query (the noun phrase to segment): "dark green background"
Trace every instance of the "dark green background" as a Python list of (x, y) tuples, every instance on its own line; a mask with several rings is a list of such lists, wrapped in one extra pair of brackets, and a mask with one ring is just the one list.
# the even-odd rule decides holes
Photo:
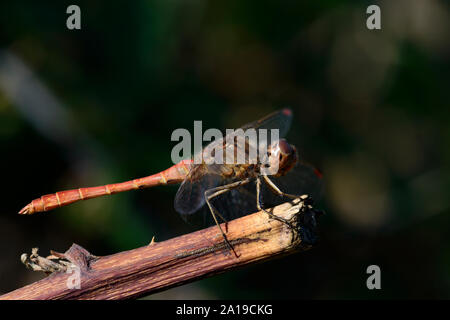
[[(20, 254), (38, 246), (43, 256), (52, 249), (63, 253), (74, 241), (96, 255), (105, 255), (145, 245), (155, 236), (158, 242), (192, 231), (172, 209), (176, 187), (159, 187), (79, 203), (45, 214), (18, 216), (17, 211), (34, 198), (63, 189), (117, 182), (154, 173), (171, 165), (171, 132), (177, 128), (193, 129), (193, 120), (202, 120), (205, 128), (234, 128), (287, 105), (292, 107), (295, 119), (287, 138), (300, 148), (301, 154), (324, 171), (325, 194), (317, 206), (327, 212), (320, 222), (321, 243), (311, 251), (238, 270), (153, 296), (165, 298), (297, 298), (330, 299), (450, 298), (450, 197), (449, 55), (450, 19), (448, 1), (405, 1), (186, 1), (164, 0), (158, 1), (75, 1), (3, 1), (0, 5), (0, 129), (2, 182), (0, 220), (0, 294), (32, 282), (43, 276), (26, 270), (19, 260)], [(375, 3), (381, 6), (382, 31), (366, 29), (366, 6)], [(66, 26), (68, 4), (79, 4), (82, 16), (82, 30), (69, 31)], [(368, 291), (366, 268), (373, 263), (381, 267), (382, 290)], [(50, 103), (22, 78), (18, 79), (23, 63), (34, 79), (56, 103)]]

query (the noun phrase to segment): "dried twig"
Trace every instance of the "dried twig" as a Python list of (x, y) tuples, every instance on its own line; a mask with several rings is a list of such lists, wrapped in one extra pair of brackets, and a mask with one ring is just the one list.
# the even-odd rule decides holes
[(221, 226), (227, 233), (227, 237), (236, 252), (237, 256), (230, 251), (220, 234), (216, 226), (158, 243), (153, 240), (148, 246), (103, 257), (95, 257), (81, 247), (75, 244), (63, 254), (54, 252), (47, 258), (39, 257), (35, 248), (30, 257), (22, 254), (22, 261), (31, 269), (53, 274), (44, 279), (1, 296), (0, 299), (117, 299), (136, 298), (229, 270), (236, 267), (311, 248), (316, 241), (315, 227), (317, 211), (313, 209), (306, 198), (299, 198), (271, 209), (272, 213), (290, 221), (290, 225), (269, 218), (266, 213), (260, 212), (237, 219)]

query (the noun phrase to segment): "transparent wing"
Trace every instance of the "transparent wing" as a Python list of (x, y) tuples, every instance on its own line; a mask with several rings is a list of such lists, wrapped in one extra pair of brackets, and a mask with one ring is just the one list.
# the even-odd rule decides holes
[[(318, 201), (323, 190), (323, 180), (320, 173), (313, 166), (304, 163), (300, 163), (288, 172), (289, 173), (281, 177), (270, 177), (273, 183), (282, 191), (289, 194), (298, 195), (308, 194), (314, 201)], [(212, 199), (211, 202), (218, 212), (228, 221), (259, 211), (257, 208), (256, 189), (255, 180), (247, 184), (220, 195)], [(274, 193), (262, 180), (261, 187), (261, 199), (263, 208), (268, 209), (291, 200), (286, 197), (282, 197)], [(185, 221), (193, 225), (200, 227), (204, 227), (214, 225), (214, 221), (207, 205), (198, 214), (185, 217)]]
[(274, 112), (259, 120), (249, 123), (241, 127), (243, 129), (255, 128), (256, 129), (265, 129), (269, 130), (274, 129), (279, 129), (279, 137), (282, 138), (286, 135), (290, 128), (292, 120), (292, 111), (287, 108)]
[[(278, 129), (278, 139), (283, 138), (287, 133), (291, 125), (292, 119), (292, 111), (289, 109), (282, 109), (282, 110), (274, 112), (259, 120), (246, 124), (239, 129), (233, 131), (222, 138), (214, 141), (209, 144), (204, 148), (203, 153), (200, 153), (196, 156), (202, 156), (207, 163), (218, 163), (217, 159), (223, 159), (223, 162), (230, 163), (256, 163), (258, 159), (258, 151), (262, 148), (264, 149), (273, 142), (271, 130)], [(267, 129), (265, 137), (259, 129)], [(220, 154), (218, 154), (218, 150), (222, 150)], [(255, 129), (253, 131), (248, 129)], [(264, 146), (262, 143), (266, 143)]]
[[(285, 176), (277, 177), (269, 177), (274, 184), (283, 192), (295, 195), (301, 195), (306, 194), (310, 196), (314, 201), (318, 201), (322, 195), (324, 183), (321, 173), (312, 165), (305, 163), (298, 163), (295, 167), (288, 172)], [(269, 207), (277, 205), (288, 200), (287, 198), (281, 197), (273, 193), (271, 189), (263, 182), (262, 185), (262, 200), (265, 207)]]
[(192, 214), (200, 209), (205, 203), (204, 192), (219, 185), (223, 179), (213, 170), (208, 170), (207, 166), (203, 165), (196, 165), (191, 170), (186, 178), (180, 186), (175, 197), (174, 204), (175, 210), (183, 216)]
[[(251, 181), (251, 183), (241, 186), (226, 193), (220, 195), (212, 199), (211, 202), (217, 211), (228, 221), (253, 213), (258, 211), (256, 206), (255, 183)], [(199, 210), (198, 214), (183, 216), (184, 220), (191, 225), (201, 228), (214, 225), (215, 223), (208, 206), (205, 206)], [(222, 222), (219, 216), (217, 221)]]
[[(308, 194), (315, 201), (319, 200), (323, 190), (324, 182), (319, 171), (312, 165), (305, 163), (299, 163), (284, 176), (280, 177), (270, 177), (274, 184), (282, 191), (289, 194), (298, 195)], [(259, 211), (257, 208), (256, 189), (256, 180), (239, 187), (217, 197), (212, 200), (214, 207), (229, 221)], [(291, 200), (287, 198), (274, 193), (262, 180), (261, 187), (261, 198), (263, 208), (270, 208)], [(212, 223), (210, 211), (205, 211), (205, 221)]]
[(256, 204), (256, 186), (254, 181), (253, 181), (245, 185), (239, 187), (219, 196), (215, 199), (213, 199), (212, 203), (217, 210), (222, 214), (227, 221), (230, 221), (235, 219), (258, 211)]

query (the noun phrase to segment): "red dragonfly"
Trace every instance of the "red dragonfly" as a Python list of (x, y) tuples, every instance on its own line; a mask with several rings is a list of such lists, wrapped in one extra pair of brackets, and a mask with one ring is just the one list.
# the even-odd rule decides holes
[[(141, 189), (161, 185), (181, 183), (176, 195), (174, 205), (176, 210), (186, 219), (196, 212), (206, 204), (225, 241), (229, 244), (227, 239), (216, 217), (226, 222), (226, 217), (231, 217), (232, 213), (224, 214), (231, 209), (242, 211), (246, 208), (250, 208), (248, 213), (263, 210), (273, 218), (281, 221), (286, 222), (263, 208), (262, 198), (267, 190), (278, 198), (284, 197), (297, 198), (301, 195), (307, 194), (312, 197), (320, 191), (322, 175), (318, 170), (307, 164), (299, 161), (297, 150), (283, 138), (289, 130), (292, 119), (292, 111), (288, 108), (273, 113), (257, 121), (241, 126), (242, 130), (255, 129), (278, 130), (278, 139), (266, 143), (267, 147), (263, 150), (264, 157), (255, 158), (250, 155), (255, 148), (261, 148), (260, 139), (255, 140), (257, 144), (247, 139), (240, 142), (231, 133), (222, 138), (212, 142), (202, 152), (203, 157), (201, 161), (184, 160), (159, 173), (125, 182), (94, 187), (73, 189), (46, 195), (34, 200), (23, 208), (18, 214), (30, 214), (47, 211), (79, 201), (131, 190)], [(214, 151), (223, 148), (224, 156), (231, 155), (235, 161), (240, 151), (244, 153), (247, 158), (245, 163), (229, 162), (223, 164), (213, 163)], [(291, 175), (290, 186), (295, 195), (279, 188), (283, 181)], [(224, 208), (218, 210), (212, 202), (218, 198), (224, 198)], [(268, 173), (267, 167), (278, 169), (274, 172)], [(252, 207), (248, 206), (250, 202), (254, 203)]]

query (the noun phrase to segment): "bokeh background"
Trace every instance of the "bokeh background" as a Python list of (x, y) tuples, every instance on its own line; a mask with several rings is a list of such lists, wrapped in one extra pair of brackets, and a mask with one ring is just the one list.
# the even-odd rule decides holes
[[(193, 120), (203, 120), (204, 128), (234, 128), (285, 106), (292, 106), (295, 118), (288, 139), (299, 147), (303, 155), (324, 172), (325, 193), (316, 206), (328, 212), (320, 221), (320, 244), (310, 251), (220, 275), (158, 294), (149, 298), (287, 298), (336, 299), (450, 298), (450, 167), (450, 132), (449, 91), (450, 21), (449, 2), (437, 0), (356, 1), (208, 1), (163, 0), (157, 1), (1, 1), (0, 6), (0, 158), (2, 183), (0, 215), (0, 293), (5, 293), (44, 276), (25, 269), (18, 257), (36, 246), (44, 256), (52, 249), (63, 253), (74, 241), (96, 255), (106, 255), (148, 244), (153, 235), (158, 242), (192, 231), (172, 208), (176, 186), (149, 189), (82, 202), (44, 214), (20, 217), (16, 212), (34, 198), (63, 189), (117, 182), (154, 173), (171, 165), (171, 132), (177, 128), (193, 129)], [(370, 291), (366, 288), (366, 268), (373, 263), (381, 267), (383, 289)], [(366, 7), (371, 4), (380, 5), (382, 29), (371, 31), (366, 28)], [(66, 7), (72, 3), (81, 6), (81, 30), (66, 29)]]

